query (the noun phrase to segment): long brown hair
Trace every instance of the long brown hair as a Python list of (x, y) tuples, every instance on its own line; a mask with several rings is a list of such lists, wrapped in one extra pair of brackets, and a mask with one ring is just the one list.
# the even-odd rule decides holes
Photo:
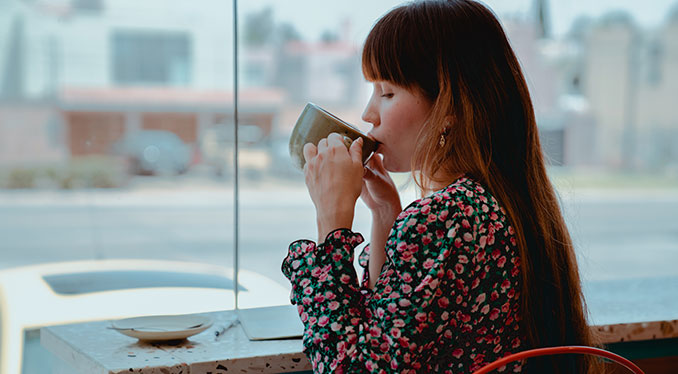
[[(586, 310), (572, 241), (561, 213), (556, 195), (547, 175), (530, 95), (518, 61), (498, 20), (488, 8), (472, 0), (417, 1), (393, 9), (376, 23), (366, 40), (362, 57), (363, 73), (368, 80), (388, 81), (422, 94), (433, 103), (427, 123), (421, 130), (412, 164), (417, 184), (424, 189), (436, 184), (450, 183), (453, 176), (463, 173), (485, 185), (506, 211), (516, 234), (522, 270), (521, 307), (521, 327), (529, 348), (565, 345), (598, 345), (586, 320)], [(532, 359), (526, 365), (530, 372), (559, 373), (570, 372), (575, 369), (588, 373), (601, 369), (599, 362), (592, 358), (559, 356), (554, 358)], [(446, 139), (443, 147), (439, 141), (441, 134)]]

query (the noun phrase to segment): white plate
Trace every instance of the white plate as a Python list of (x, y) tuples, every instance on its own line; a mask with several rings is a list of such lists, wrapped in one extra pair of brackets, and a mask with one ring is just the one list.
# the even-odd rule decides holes
[(156, 341), (181, 340), (197, 334), (211, 327), (212, 322), (208, 317), (197, 315), (161, 315), (157, 316), (138, 317), (119, 320), (113, 322), (111, 328), (125, 335), (143, 340)]

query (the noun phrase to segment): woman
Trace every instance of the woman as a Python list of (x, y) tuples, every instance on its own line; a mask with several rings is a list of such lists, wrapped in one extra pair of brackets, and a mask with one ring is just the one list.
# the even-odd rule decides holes
[[(518, 62), (497, 19), (485, 6), (470, 0), (416, 2), (393, 9), (377, 22), (366, 39), (362, 59), (364, 75), (375, 87), (362, 118), (374, 126), (369, 135), (381, 143), (374, 158), (363, 169), (359, 139), (347, 150), (340, 136), (334, 133), (316, 145), (308, 144), (304, 147), (306, 184), (317, 211), (319, 245), (304, 239), (291, 244), (282, 270), (292, 283), (292, 298), (305, 325), (304, 346), (316, 372), (436, 372), (469, 373), (505, 355), (534, 347), (595, 344), (587, 324), (574, 250), (553, 189), (547, 177), (529, 93)], [(509, 372), (555, 373), (592, 372), (597, 364), (593, 360), (563, 356), (510, 364)], [(361, 285), (352, 264), (354, 250), (364, 238), (351, 230), (355, 205), (360, 195), (372, 213), (371, 243), (361, 255), (361, 265), (366, 267)], [(387, 172), (411, 171), (425, 195), (402, 210), (398, 193)]]

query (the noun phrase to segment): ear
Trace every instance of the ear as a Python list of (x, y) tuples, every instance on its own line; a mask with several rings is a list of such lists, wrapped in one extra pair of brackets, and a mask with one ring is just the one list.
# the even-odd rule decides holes
[(444, 117), (444, 131), (448, 131), (450, 127), (452, 127), (454, 123), (454, 118), (452, 115), (448, 115)]

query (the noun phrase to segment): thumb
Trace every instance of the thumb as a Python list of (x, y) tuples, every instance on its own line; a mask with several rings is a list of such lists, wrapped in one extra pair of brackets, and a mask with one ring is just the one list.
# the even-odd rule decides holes
[(352, 142), (352, 143), (350, 147), (349, 152), (353, 162), (356, 163), (360, 163), (362, 166), (362, 151), (363, 139), (359, 138)]

